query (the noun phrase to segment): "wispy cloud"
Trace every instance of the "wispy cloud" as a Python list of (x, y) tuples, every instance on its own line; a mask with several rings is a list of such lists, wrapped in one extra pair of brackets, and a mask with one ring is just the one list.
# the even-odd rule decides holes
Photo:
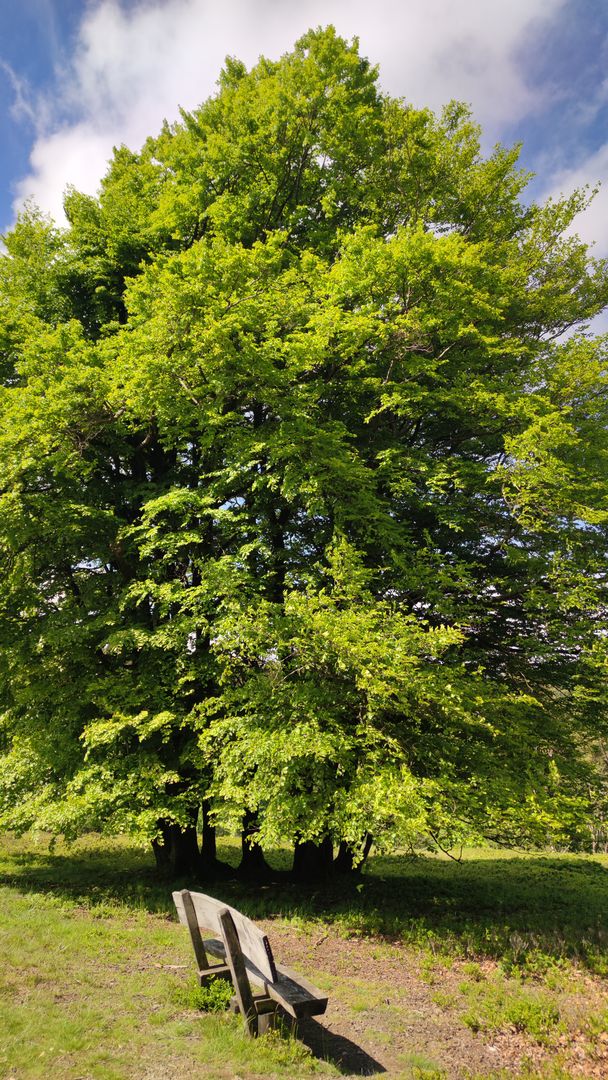
[[(29, 5), (33, 9), (33, 13), (38, 24), (43, 29), (45, 38), (52, 63), (58, 67), (63, 58), (63, 49), (56, 14), (56, 3), (52, 0), (29, 0)], [(58, 0), (60, 4), (65, 0)]]
[[(512, 0), (507, 4), (488, 4), (486, 0), (374, 0), (304, 0), (297, 4), (275, 0), (225, 0), (221, 5), (211, 0), (149, 0), (125, 7), (116, 0), (101, 0), (85, 8), (72, 56), (59, 72), (53, 97), (36, 102), (36, 115), (45, 118), (32, 149), (30, 173), (17, 184), (16, 208), (29, 196), (60, 219), (62, 194), (68, 182), (92, 193), (96, 189), (113, 145), (124, 142), (136, 149), (165, 119), (174, 120), (180, 106), (191, 109), (211, 93), (226, 54), (231, 53), (252, 65), (261, 53), (275, 57), (286, 51), (307, 27), (332, 22), (346, 37), (359, 36), (363, 52), (380, 65), (382, 85), (416, 104), (438, 108), (452, 98), (468, 101), (492, 138), (499, 137), (502, 125), (543, 107), (543, 92), (529, 86), (516, 54), (521, 39), (560, 11), (565, 0)], [(29, 101), (22, 87), (20, 101)]]
[(27, 121), (37, 129), (38, 125), (36, 110), (34, 104), (34, 96), (28, 82), (19, 76), (8, 62), (0, 58), (0, 70), (3, 71), (8, 80), (13, 92), (13, 100), (10, 110), (11, 115), (15, 121)]
[[(556, 199), (577, 189), (587, 188), (590, 195), (595, 191), (587, 208), (577, 216), (569, 230), (570, 234), (579, 236), (583, 241), (591, 246), (591, 253), (597, 258), (608, 258), (608, 141), (600, 148), (571, 167), (561, 169), (550, 178), (550, 182), (541, 196), (541, 200), (548, 198)], [(596, 334), (608, 333), (608, 311), (604, 311), (592, 321), (590, 329)]]

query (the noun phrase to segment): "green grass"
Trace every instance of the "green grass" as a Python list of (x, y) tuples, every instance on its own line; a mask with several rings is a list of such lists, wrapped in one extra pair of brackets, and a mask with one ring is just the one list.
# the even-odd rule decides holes
[(3, 1023), (0, 1038), (0, 1076), (67, 1078), (87, 1077), (111, 1080), (139, 1075), (142, 1061), (159, 1068), (158, 1077), (185, 1075), (205, 1066), (205, 1077), (224, 1077), (226, 1060), (255, 1076), (308, 1075), (318, 1067), (297, 1040), (261, 1041), (255, 1044), (243, 1037), (239, 1020), (231, 1015), (199, 1015), (200, 1001), (194, 1001), (188, 983), (182, 994), (182, 980), (167, 967), (167, 961), (188, 961), (170, 924), (144, 916), (89, 919), (46, 897), (20, 897), (2, 898), (2, 935), (3, 975), (0, 989)]
[[(608, 856), (530, 855), (491, 850), (468, 850), (460, 864), (440, 857), (379, 858), (371, 862), (369, 875), (364, 878), (360, 909), (352, 912), (350, 921), (365, 933), (374, 931), (391, 935), (434, 952), (474, 958), (484, 957), (499, 959), (508, 973), (534, 975), (565, 959), (572, 959), (599, 974), (608, 974)], [(384, 891), (385, 905), (379, 904)]]
[(175, 987), (175, 991), (172, 995), (172, 1000), (185, 1008), (194, 1009), (204, 1012), (223, 1012), (228, 1006), (234, 991), (230, 982), (219, 978), (213, 978), (204, 985), (200, 986), (195, 976), (187, 982), (180, 981)]
[[(0, 840), (0, 990), (0, 1077), (24, 1080), (53, 1076), (53, 1080), (127, 1080), (144, 1075), (164, 1080), (190, 1073), (208, 1078), (338, 1075), (334, 1065), (316, 1060), (300, 1042), (277, 1033), (255, 1042), (244, 1038), (239, 1020), (221, 1009), (226, 986), (203, 992), (193, 984), (189, 940), (175, 921), (170, 894), (172, 886), (157, 879), (149, 853), (119, 839), (84, 838), (70, 849), (59, 843), (52, 851), (44, 837)], [(379, 962), (395, 940), (406, 945), (431, 998), (457, 1023), (480, 1034), (511, 1029), (548, 1048), (575, 1024), (564, 1007), (572, 971), (608, 974), (608, 857), (529, 855), (492, 851), (468, 851), (460, 864), (436, 856), (399, 856), (371, 859), (361, 879), (305, 889), (281, 878), (263, 887), (226, 879), (214, 891), (253, 917), (274, 916), (316, 935), (320, 926), (333, 926), (344, 937), (370, 936)], [(343, 1000), (360, 1017), (383, 1001), (381, 988), (370, 988), (351, 978)], [(442, 1076), (434, 1058), (403, 1061), (403, 1076)], [(585, 1017), (588, 1038), (600, 1039), (607, 1029), (608, 1011), (601, 1008)], [(238, 846), (227, 840), (221, 844), (221, 857), (236, 864)], [(459, 980), (448, 994), (440, 988), (445, 973)], [(277, 870), (285, 866), (285, 852), (270, 855)]]
[(195, 1074), (218, 1080), (240, 1074), (250, 1077), (306, 1077), (335, 1069), (314, 1059), (299, 1040), (278, 1035), (252, 1042), (243, 1035), (240, 1019), (228, 1013), (199, 1011), (217, 1005), (217, 991), (205, 994), (193, 985), (191, 949), (186, 934), (167, 917), (167, 886), (155, 886), (150, 878), (141, 891), (134, 878), (142, 867), (140, 854), (122, 845), (96, 845), (91, 839), (70, 854), (15, 842), (3, 845), (0, 896), (0, 1015), (0, 1076), (5, 1080), (49, 1080), (122, 1080), (143, 1075), (165, 1080)]
[(411, 1080), (446, 1080), (446, 1073), (439, 1063), (427, 1055), (413, 1051), (403, 1055), (402, 1054), (401, 1063), (404, 1069), (402, 1073), (403, 1080), (407, 1078), (411, 1078)]
[[(253, 917), (278, 916), (304, 926), (316, 921), (335, 925), (345, 935), (369, 935), (394, 938), (437, 954), (460, 956), (474, 960), (484, 956), (500, 960), (506, 973), (535, 975), (568, 958), (599, 974), (608, 974), (608, 856), (522, 854), (497, 850), (467, 850), (460, 864), (438, 856), (399, 856), (371, 858), (362, 878), (308, 889), (281, 879), (268, 887), (250, 886), (235, 879), (221, 882), (222, 896)], [(38, 843), (4, 839), (0, 859), (0, 883), (25, 891), (50, 894), (104, 915), (120, 909), (172, 915), (170, 889), (156, 878), (149, 854), (123, 841), (101, 841), (95, 837), (82, 840), (70, 850), (60, 847), (51, 853), (43, 837)], [(238, 858), (237, 845), (226, 840), (221, 846), (220, 857), (235, 864)], [(286, 853), (277, 851), (269, 857), (276, 867), (285, 867)]]
[(561, 1019), (559, 1007), (553, 995), (534, 987), (523, 987), (499, 977), (486, 983), (464, 983), (459, 987), (468, 1007), (461, 1017), (463, 1023), (473, 1031), (499, 1031), (508, 1027), (528, 1034), (539, 1043), (547, 1043), (566, 1029)]

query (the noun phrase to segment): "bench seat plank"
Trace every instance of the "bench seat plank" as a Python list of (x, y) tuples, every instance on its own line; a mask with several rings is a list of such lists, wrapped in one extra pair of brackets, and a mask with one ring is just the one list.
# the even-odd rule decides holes
[[(250, 981), (263, 988), (264, 992), (279, 1004), (294, 1018), (324, 1014), (327, 1007), (328, 997), (301, 975), (284, 965), (276, 964), (277, 978), (274, 982), (269, 982), (262, 972), (245, 956), (245, 967)], [(204, 946), (207, 952), (219, 959), (226, 961), (226, 952), (223, 941), (216, 939), (204, 939)]]

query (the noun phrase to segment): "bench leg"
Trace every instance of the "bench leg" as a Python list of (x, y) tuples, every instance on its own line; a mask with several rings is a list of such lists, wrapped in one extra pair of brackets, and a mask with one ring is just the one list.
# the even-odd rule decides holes
[(236, 998), (246, 1031), (250, 1036), (255, 1037), (258, 1032), (258, 1018), (247, 976), (244, 961), (237, 934), (231, 914), (226, 908), (219, 912), (218, 917), (226, 951), (226, 957), (231, 975)]
[(219, 921), (226, 952), (227, 966), (231, 975), (235, 994), (231, 1001), (231, 1008), (241, 1014), (248, 1034), (253, 1037), (271, 1030), (276, 1020), (277, 1003), (268, 996), (253, 997), (249, 983), (243, 956), (238, 937), (231, 914), (226, 908), (219, 912)]
[[(278, 1016), (277, 1005), (275, 1001), (268, 997), (263, 996), (253, 998), (253, 1006), (256, 1014), (255, 1021), (256, 1027), (255, 1034), (259, 1035), (264, 1034), (276, 1027), (276, 1023)], [(234, 995), (231, 999), (229, 1006), (230, 1011), (237, 1015), (241, 1013), (241, 1009), (237, 995)], [(248, 1032), (251, 1034), (251, 1027)]]
[(272, 1010), (272, 1011), (258, 1015), (258, 1035), (263, 1035), (275, 1028), (277, 1015), (276, 1009)]

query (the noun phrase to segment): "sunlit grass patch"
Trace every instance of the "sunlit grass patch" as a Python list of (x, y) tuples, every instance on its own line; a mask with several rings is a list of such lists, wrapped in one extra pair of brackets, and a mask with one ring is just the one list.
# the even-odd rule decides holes
[(505, 980), (486, 980), (483, 984), (477, 982), (461, 984), (460, 989), (467, 1006), (461, 1016), (462, 1022), (474, 1032), (499, 1030), (511, 1027), (516, 1031), (524, 1032), (538, 1042), (546, 1043), (565, 1030), (559, 1007), (554, 997), (539, 989), (521, 986)]
[[(280, 872), (287, 864), (287, 851), (270, 853), (278, 878), (261, 887), (230, 878), (201, 885), (256, 919), (276, 920), (277, 933), (298, 930), (311, 976), (335, 1000), (339, 1000), (361, 1030), (376, 1032), (376, 1045), (387, 1052), (409, 1023), (407, 994), (396, 994), (379, 979), (367, 979), (363, 969), (314, 971), (317, 958), (342, 937), (345, 957), (362, 949), (380, 969), (404, 963), (445, 1029), (454, 1024), (475, 1043), (512, 1032), (553, 1061), (521, 1076), (559, 1078), (560, 1055), (581, 1039), (597, 1057), (603, 1047), (608, 1004), (596, 974), (606, 970), (608, 877), (606, 857), (505, 854), (501, 852), (466, 852), (460, 865), (439, 857), (405, 855), (371, 859), (362, 878), (308, 887), (292, 884)], [(202, 887), (197, 881), (160, 882), (149, 853), (123, 839), (84, 838), (70, 849), (60, 842), (51, 850), (44, 836), (0, 841), (0, 948), (6, 961), (0, 970), (0, 1077), (77, 1079), (124, 1080), (141, 1076), (142, 1061), (159, 1060), (168, 1080), (193, 1072), (211, 1080), (237, 1074), (243, 1078), (306, 1077), (320, 1072), (337, 1076), (334, 1065), (314, 1059), (304, 1044), (279, 1032), (254, 1043), (243, 1035), (241, 1021), (224, 1010), (223, 1003), (203, 999), (194, 981), (194, 965), (187, 933), (175, 923), (171, 887)], [(396, 1076), (433, 1078), (442, 1067), (431, 1054), (427, 1061), (405, 1060)], [(238, 841), (220, 838), (220, 856), (234, 866), (239, 858)]]
[[(221, 883), (222, 896), (253, 918), (277, 917), (305, 930), (329, 923), (345, 936), (377, 937), (379, 948), (388, 939), (396, 940), (438, 957), (457, 956), (475, 962), (481, 957), (499, 959), (506, 973), (541, 977), (559, 961), (570, 959), (600, 975), (608, 974), (608, 856), (546, 855), (472, 849), (464, 852), (461, 864), (428, 854), (372, 857), (361, 879), (310, 887), (292, 884), (279, 874), (288, 866), (288, 851), (270, 852), (268, 857), (278, 872), (277, 881), (264, 889), (230, 878)], [(45, 837), (20, 840), (5, 838), (0, 849), (0, 880), (25, 892), (54, 896), (57, 903), (77, 904), (102, 918), (118, 911), (173, 916), (169, 888), (156, 877), (149, 852), (122, 839), (84, 838), (70, 849), (59, 843), (52, 852)], [(223, 836), (219, 844), (220, 858), (234, 866), (239, 859), (237, 841)]]
[(173, 1002), (186, 1008), (203, 1012), (222, 1012), (226, 1010), (234, 993), (231, 983), (224, 979), (215, 978), (200, 986), (195, 976), (187, 980), (175, 980), (171, 992), (171, 998)]
[(195, 996), (189, 943), (179, 927), (164, 917), (118, 908), (102, 916), (54, 894), (19, 893), (6, 887), (0, 888), (0, 948), (3, 958), (0, 986), (0, 1077), (16, 1076), (21, 1080), (76, 1080), (85, 1076), (94, 1080), (125, 1080), (145, 1074), (146, 1062), (167, 1080), (191, 1074), (226, 1080), (226, 1063), (247, 1077), (306, 1076), (333, 1068), (314, 1059), (302, 1042), (279, 1033), (253, 1042), (244, 1035), (240, 1019), (225, 1012), (201, 1013), (201, 1006), (224, 1008), (226, 990), (208, 992), (215, 1000), (201, 1001), (200, 992)]
[(400, 1063), (403, 1069), (399, 1080), (444, 1080), (446, 1073), (444, 1068), (432, 1057), (424, 1052), (416, 1051), (411, 1051), (400, 1056)]

